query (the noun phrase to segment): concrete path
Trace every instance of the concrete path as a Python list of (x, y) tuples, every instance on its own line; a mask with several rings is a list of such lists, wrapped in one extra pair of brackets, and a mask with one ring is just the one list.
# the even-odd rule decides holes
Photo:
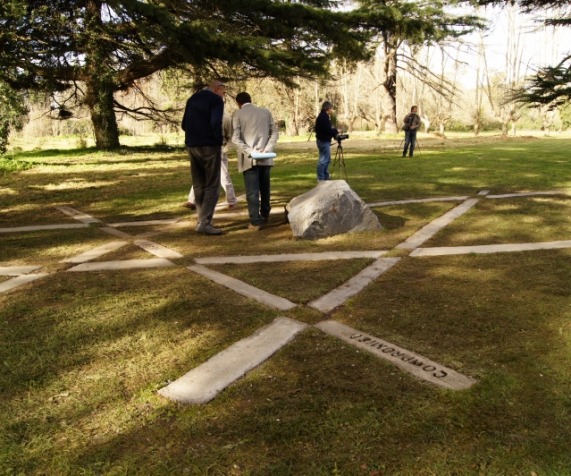
[(419, 378), (439, 386), (454, 390), (463, 390), (472, 386), (476, 381), (457, 372), (420, 355), (402, 348), (384, 340), (358, 331), (333, 320), (319, 322), (315, 327), (352, 345), (371, 353), (380, 358), (387, 360), (403, 370)]
[(419, 203), (442, 202), (453, 201), (464, 201), (470, 197), (467, 196), (459, 196), (455, 197), (442, 197), (438, 198), (416, 199), (412, 199), (391, 201), (387, 201), (371, 203), (366, 204), (371, 208), (388, 206), (408, 204)]
[(243, 256), (229, 256), (198, 258), (194, 259), (196, 263), (205, 265), (210, 264), (242, 264), (259, 263), (278, 262), (301, 261), (341, 260), (361, 258), (370, 258), (375, 259), (385, 255), (387, 251), (366, 251), (362, 252), (333, 252), (313, 253), (291, 254), (265, 255)]
[(41, 266), (11, 266), (7, 267), (0, 267), (0, 276), (17, 276), (27, 274), (37, 270), (41, 268)]
[[(190, 403), (204, 403), (211, 400), (222, 390), (268, 358), (309, 325), (282, 316), (249, 337), (238, 342), (158, 392), (173, 400)], [(180, 253), (146, 239), (161, 232), (152, 231), (133, 236), (119, 229), (125, 227), (158, 226), (178, 227), (189, 225), (180, 219), (156, 220), (103, 224), (100, 220), (69, 207), (56, 208), (82, 224), (73, 224), (33, 226), (0, 229), (0, 233), (25, 232), (87, 227), (94, 224), (102, 224), (97, 229), (119, 239), (61, 261), (75, 265), (67, 271), (80, 272), (158, 268), (177, 266), (170, 259), (183, 258)], [(338, 288), (311, 302), (307, 305), (325, 314), (340, 306), (398, 263), (402, 258), (386, 258), (387, 250), (332, 252), (245, 256), (222, 256), (195, 258), (196, 264), (187, 268), (239, 294), (281, 311), (286, 311), (297, 307), (295, 303), (208, 268), (212, 264), (236, 264), (301, 261), (342, 260), (364, 258), (375, 259), (373, 263)], [(427, 358), (332, 320), (319, 322), (315, 327), (326, 333), (373, 354), (424, 380), (449, 389), (460, 390), (470, 388), (476, 381)], [(463, 201), (460, 205), (423, 227), (395, 248), (411, 250), (409, 257), (436, 256), (472, 253), (488, 253), (530, 251), (544, 249), (571, 248), (571, 240), (540, 243), (421, 248), (420, 246), (454, 220), (470, 210), (481, 199), (458, 196), (380, 202), (369, 204), (370, 208), (402, 204), (447, 201)], [(15, 276), (0, 284), (0, 294), (49, 275), (45, 273), (34, 273), (40, 266), (0, 266), (0, 276)], [(134, 244), (157, 258), (94, 262), (88, 262), (120, 248), (129, 243)], [(563, 192), (531, 192), (515, 194), (489, 195), (489, 190), (482, 190), (477, 197), (495, 199), (564, 194)], [(230, 215), (238, 217), (248, 214), (244, 211), (218, 215)], [(278, 208), (273, 214), (284, 213)]]
[(101, 246), (87, 251), (73, 257), (67, 258), (60, 261), (66, 263), (83, 263), (100, 257), (106, 254), (116, 250), (128, 244), (128, 242), (124, 241), (114, 241)]
[(140, 259), (122, 260), (102, 262), (84, 263), (66, 270), (69, 272), (84, 272), (120, 270), (145, 269), (175, 267), (175, 264), (166, 259), (160, 258), (153, 259)]
[(487, 196), (488, 199), (495, 199), (516, 198), (525, 197), (542, 196), (565, 195), (570, 195), (564, 191), (539, 191), (537, 192), (526, 192), (506, 194), (492, 195)]
[(134, 244), (144, 250), (158, 257), (163, 258), (172, 259), (181, 258), (184, 256), (177, 252), (156, 243), (146, 240), (135, 240)]
[(324, 313), (330, 312), (337, 307), (341, 305), (348, 299), (358, 293), (368, 285), (375, 279), (399, 262), (400, 258), (380, 258), (338, 288), (315, 300), (309, 303), (308, 306), (312, 307)]
[(185, 403), (205, 403), (211, 400), (222, 390), (266, 360), (278, 350), (289, 342), (300, 332), (308, 326), (304, 323), (285, 317), (275, 319), (270, 325), (261, 328), (248, 338), (242, 339), (175, 381), (159, 390), (159, 394), (173, 400)]
[(559, 249), (571, 248), (571, 239), (564, 241), (545, 242), (535, 243), (509, 244), (483, 245), (466, 246), (450, 247), (421, 248), (416, 249), (409, 255), (413, 257), (430, 256), (458, 255), (475, 253), (476, 254), (514, 252)]
[(452, 210), (428, 224), (414, 234), (395, 248), (400, 249), (408, 249), (412, 250), (420, 246), (435, 235), (439, 231), (448, 225), (457, 218), (464, 214), (471, 208), (478, 203), (479, 199), (468, 199)]
[(288, 300), (274, 295), (236, 279), (212, 270), (200, 265), (194, 265), (187, 268), (203, 276), (244, 296), (255, 300), (265, 305), (283, 311), (287, 311), (297, 306)]
[(3, 293), (45, 277), (49, 275), (49, 273), (39, 273), (33, 274), (21, 275), (0, 283), (0, 293)]
[(0, 228), (0, 233), (18, 233), (25, 232), (42, 231), (61, 230), (70, 229), (87, 228), (90, 226), (87, 224), (62, 224), (46, 225), (24, 226), (20, 227)]
[(88, 224), (95, 223), (101, 223), (100, 220), (93, 217), (77, 210), (71, 207), (63, 206), (56, 206), (55, 208), (65, 214), (80, 222)]

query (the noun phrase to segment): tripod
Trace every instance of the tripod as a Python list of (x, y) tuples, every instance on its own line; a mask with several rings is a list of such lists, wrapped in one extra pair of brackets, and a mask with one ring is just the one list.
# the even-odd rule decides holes
[(345, 164), (344, 157), (343, 148), (339, 140), (338, 143), (332, 166), (332, 175), (335, 170), (335, 167), (338, 166), (339, 168), (339, 175), (341, 178), (341, 172), (342, 170), (345, 176), (345, 180), (348, 181)]
[[(418, 140), (415, 140), (414, 143), (414, 150), (418, 152), (420, 156), (422, 153), (421, 148), (419, 143)], [(402, 152), (403, 150), (405, 139), (402, 139), (399, 146), (397, 150), (399, 150)], [(412, 143), (411, 146), (413, 145)]]

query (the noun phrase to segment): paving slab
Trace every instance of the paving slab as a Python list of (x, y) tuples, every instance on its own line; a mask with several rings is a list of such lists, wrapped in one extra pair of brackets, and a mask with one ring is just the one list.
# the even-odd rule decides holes
[(515, 193), (505, 194), (489, 195), (485, 198), (493, 199), (514, 198), (522, 197), (537, 196), (563, 195), (569, 195), (564, 191), (538, 191), (536, 192), (527, 192)]
[(226, 256), (212, 257), (196, 258), (195, 262), (199, 264), (240, 264), (278, 262), (301, 261), (341, 260), (345, 259), (368, 258), (376, 259), (387, 254), (387, 251), (358, 251), (354, 252), (334, 252), (312, 253), (290, 254), (265, 255), (245, 256)]
[(440, 197), (421, 199), (411, 199), (391, 201), (376, 202), (366, 204), (370, 207), (381, 207), (395, 205), (407, 204), (420, 203), (437, 202), (458, 201), (463, 201), (469, 198), (468, 196), (452, 196), (450, 197)]
[(65, 263), (83, 263), (97, 258), (120, 248), (129, 243), (125, 241), (114, 241), (103, 245), (84, 252), (78, 255), (59, 261)]
[(252, 335), (237, 342), (228, 348), (214, 356), (206, 362), (158, 391), (160, 395), (175, 401), (192, 404), (200, 404), (209, 402), (221, 391), (269, 358), (273, 354), (288, 343), (300, 332), (308, 326), (296, 320), (284, 317), (276, 318), (270, 325), (259, 329)]
[(134, 241), (134, 244), (144, 250), (158, 257), (163, 258), (182, 258), (183, 255), (175, 251), (154, 242), (139, 239)]
[(309, 303), (308, 306), (312, 307), (322, 312), (326, 313), (331, 311), (342, 304), (348, 299), (362, 290), (375, 279), (399, 262), (401, 258), (380, 258), (338, 288), (323, 296)]
[(415, 233), (402, 243), (396, 246), (397, 249), (414, 249), (420, 246), (442, 229), (451, 223), (451, 222), (465, 213), (475, 205), (480, 200), (474, 197), (473, 199), (469, 199), (464, 202), (440, 217), (434, 220)]
[(140, 269), (161, 268), (172, 267), (176, 265), (164, 258), (152, 258), (150, 259), (141, 259), (123, 260), (102, 262), (84, 263), (69, 269), (66, 271), (81, 272), (112, 270), (123, 270)]
[(79, 211), (71, 207), (65, 206), (56, 206), (55, 208), (65, 214), (83, 223), (89, 224), (90, 223), (101, 223), (101, 220), (95, 218), (89, 215)]
[[(141, 239), (145, 239), (164, 234), (164, 230), (158, 230), (154, 231), (149, 231), (135, 235), (136, 238)], [(175, 226), (178, 226), (178, 222), (176, 225), (173, 225), (168, 228), (171, 228)]]
[(447, 247), (418, 248), (412, 252), (409, 256), (417, 257), (428, 256), (444, 256), (449, 255), (478, 254), (512, 252), (559, 249), (571, 248), (571, 239), (564, 241), (545, 242), (533, 243), (509, 244), (479, 245), (469, 246)]
[(113, 228), (130, 227), (150, 226), (157, 225), (169, 225), (174, 224), (181, 220), (180, 218), (174, 218), (172, 219), (150, 220), (145, 221), (129, 222), (125, 222), (109, 223), (108, 226)]
[(0, 267), (0, 276), (17, 276), (27, 274), (41, 268), (41, 266), (36, 266), (30, 265), (32, 266), (16, 266)]
[(42, 225), (26, 226), (6, 228), (0, 228), (0, 233), (15, 233), (19, 232), (40, 231), (52, 230), (67, 229), (72, 229), (87, 228), (90, 226), (87, 224), (77, 224), (73, 223), (71, 224), (66, 224)]
[(33, 274), (21, 275), (0, 283), (0, 293), (4, 293), (13, 289), (45, 277), (49, 275), (49, 273), (39, 273)]
[(296, 307), (296, 304), (286, 299), (272, 294), (245, 283), (239, 280), (212, 270), (201, 265), (194, 265), (187, 268), (201, 275), (244, 296), (255, 300), (268, 306), (284, 311)]
[(442, 387), (454, 390), (461, 390), (468, 389), (477, 381), (413, 352), (371, 335), (359, 331), (333, 320), (329, 320), (316, 323), (315, 327), (352, 345), (371, 353), (380, 358), (387, 360), (401, 369), (421, 379)]
[(98, 229), (100, 230), (115, 237), (124, 238), (133, 238), (133, 236), (127, 233), (117, 229), (109, 227), (102, 227)]

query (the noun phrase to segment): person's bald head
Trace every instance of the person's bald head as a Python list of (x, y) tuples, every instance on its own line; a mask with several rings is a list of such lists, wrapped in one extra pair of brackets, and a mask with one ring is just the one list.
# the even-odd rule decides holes
[(213, 92), (218, 95), (222, 97), (224, 97), (225, 91), (226, 91), (226, 87), (225, 83), (220, 80), (216, 79), (210, 82), (208, 88)]

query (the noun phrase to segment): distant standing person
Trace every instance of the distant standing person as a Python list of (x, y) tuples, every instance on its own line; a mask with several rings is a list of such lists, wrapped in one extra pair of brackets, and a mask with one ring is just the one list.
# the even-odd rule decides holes
[(188, 99), (182, 121), (182, 128), (185, 132), (185, 143), (188, 149), (190, 159), (192, 182), (195, 194), (195, 204), (197, 211), (197, 221), (196, 232), (211, 235), (221, 235), (223, 231), (211, 225), (212, 220), (219, 195), (221, 159), (221, 149), (223, 142), (223, 121), (225, 84), (218, 80), (212, 80), (208, 87), (194, 94)]
[(322, 103), (321, 111), (316, 119), (315, 127), (316, 141), (319, 153), (317, 169), (317, 178), (318, 182), (329, 180), (330, 176), (328, 168), (331, 161), (331, 140), (338, 135), (338, 130), (332, 126), (330, 117), (334, 111), (332, 103), (328, 101)]
[[(223, 118), (223, 143), (221, 157), (221, 167), (220, 171), (221, 177), (221, 185), (226, 195), (226, 200), (228, 205), (227, 210), (233, 210), (236, 208), (237, 200), (228, 167), (228, 154), (229, 144), (232, 139), (232, 117), (225, 112)], [(196, 209), (194, 188), (191, 187), (188, 197), (188, 199), (184, 206), (192, 210)]]
[(402, 156), (405, 157), (410, 146), (409, 158), (414, 156), (413, 155), (416, 143), (416, 139), (417, 129), (421, 126), (421, 121), (419, 116), (417, 113), (418, 109), (417, 106), (412, 106), (410, 112), (404, 119), (403, 129), (405, 133), (404, 147)]
[(253, 106), (251, 96), (246, 92), (241, 92), (235, 98), (240, 109), (233, 114), (233, 132), (232, 141), (238, 149), (238, 170), (243, 173), (250, 224), (248, 228), (252, 230), (258, 230), (268, 221), (271, 208), (270, 203), (270, 172), (273, 165), (273, 159), (253, 160), (251, 154), (255, 152), (267, 153), (272, 152), (279, 136), (278, 128), (269, 109)]

